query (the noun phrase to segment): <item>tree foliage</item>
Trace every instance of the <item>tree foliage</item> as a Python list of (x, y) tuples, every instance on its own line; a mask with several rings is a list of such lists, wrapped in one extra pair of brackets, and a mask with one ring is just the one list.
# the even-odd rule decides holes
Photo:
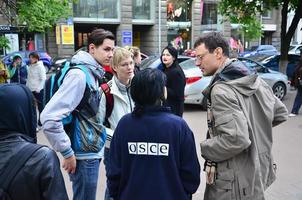
[[(302, 17), (302, 0), (221, 0), (219, 7), (221, 14), (229, 18), (232, 23), (236, 22), (243, 25), (242, 26), (247, 26), (247, 30), (255, 30), (251, 33), (255, 33), (262, 30), (258, 27), (259, 22), (259, 18), (257, 16), (275, 8), (281, 8), (281, 13), (282, 17), (281, 24), (281, 62), (279, 66), (281, 66), (280, 71), (285, 72), (287, 64), (287, 62), (283, 63), (283, 61), (287, 61), (289, 45), (299, 22)], [(295, 14), (291, 23), (287, 31), (287, 14), (292, 10)]]
[(262, 25), (259, 19), (258, 15), (263, 13), (275, 7), (279, 6), (280, 3), (279, 0), (263, 0), (265, 1), (257, 0), (244, 0), (246, 1), (238, 0), (222, 0), (219, 4), (219, 12), (223, 15), (228, 17), (231, 23), (240, 24), (242, 29), (241, 30), (247, 40), (251, 40), (256, 39), (262, 36)]
[(27, 27), (29, 31), (44, 32), (48, 29), (52, 27), (57, 23), (59, 19), (67, 17), (71, 15), (71, 11), (68, 0), (17, 0), (17, 16), (16, 20), (19, 25), (23, 25)]
[(0, 36), (0, 48), (3, 48), (10, 49), (9, 40), (4, 36)]

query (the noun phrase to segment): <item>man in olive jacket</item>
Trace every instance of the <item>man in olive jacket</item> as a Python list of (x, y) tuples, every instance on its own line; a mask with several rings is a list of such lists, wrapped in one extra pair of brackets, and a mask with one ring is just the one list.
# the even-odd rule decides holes
[(201, 37), (195, 42), (196, 57), (196, 64), (202, 70), (204, 75), (213, 75), (213, 78), (208, 88), (204, 91), (204, 95), (208, 97), (208, 132), (207, 139), (200, 144), (202, 156), (206, 159), (205, 165), (206, 177), (207, 181), (204, 199), (207, 200), (242, 199), (259, 200), (264, 199), (264, 192), (272, 183), (275, 179), (276, 166), (272, 157), (272, 127), (281, 123), (287, 120), (288, 112), (285, 106), (273, 93), (271, 89), (256, 73), (239, 61), (229, 59), (229, 48), (228, 44), (222, 36), (218, 33), (213, 32)]

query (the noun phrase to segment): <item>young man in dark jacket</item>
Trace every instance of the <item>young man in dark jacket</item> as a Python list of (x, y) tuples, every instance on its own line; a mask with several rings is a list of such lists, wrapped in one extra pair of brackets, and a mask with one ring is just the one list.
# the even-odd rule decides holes
[[(33, 97), (31, 91), (25, 86), (18, 84), (1, 84), (0, 87), (0, 166), (0, 180), (3, 180), (2, 176), (5, 176), (1, 173), (6, 169), (7, 165), (17, 153), (26, 145), (35, 145), (32, 143), (36, 143), (36, 125), (37, 123), (36, 110)], [(25, 199), (36, 200), (44, 199), (55, 200), (63, 200), (68, 199), (63, 178), (61, 173), (59, 161), (54, 151), (46, 147), (40, 147), (29, 159), (17, 174), (12, 181), (7, 192), (13, 200), (21, 200)]]

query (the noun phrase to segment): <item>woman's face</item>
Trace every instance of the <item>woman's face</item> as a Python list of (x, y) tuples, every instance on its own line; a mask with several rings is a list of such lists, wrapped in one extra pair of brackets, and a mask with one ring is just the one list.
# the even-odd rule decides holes
[(174, 61), (175, 59), (169, 52), (167, 49), (165, 49), (162, 54), (162, 60), (166, 67), (170, 67)]
[(116, 76), (120, 82), (124, 84), (125, 85), (127, 85), (132, 78), (133, 78), (134, 74), (134, 62), (132, 58), (133, 57), (128, 57), (120, 62), (117, 66), (113, 66), (114, 71), (116, 72)]

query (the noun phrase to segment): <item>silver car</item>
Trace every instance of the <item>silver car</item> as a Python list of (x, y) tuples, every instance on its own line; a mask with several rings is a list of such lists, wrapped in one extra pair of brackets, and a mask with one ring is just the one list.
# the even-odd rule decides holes
[[(201, 71), (195, 64), (195, 58), (190, 59), (185, 61), (180, 64), (184, 72), (186, 77), (185, 98), (185, 104), (197, 104), (201, 105), (204, 110), (206, 107), (206, 100), (201, 92), (209, 85), (212, 76), (203, 76)], [(243, 63), (250, 68), (256, 70), (260, 77), (264, 80), (271, 86), (274, 93), (279, 99), (283, 99), (289, 87), (289, 84), (287, 76), (279, 72), (271, 70), (259, 63), (250, 59), (246, 58), (239, 58)]]

